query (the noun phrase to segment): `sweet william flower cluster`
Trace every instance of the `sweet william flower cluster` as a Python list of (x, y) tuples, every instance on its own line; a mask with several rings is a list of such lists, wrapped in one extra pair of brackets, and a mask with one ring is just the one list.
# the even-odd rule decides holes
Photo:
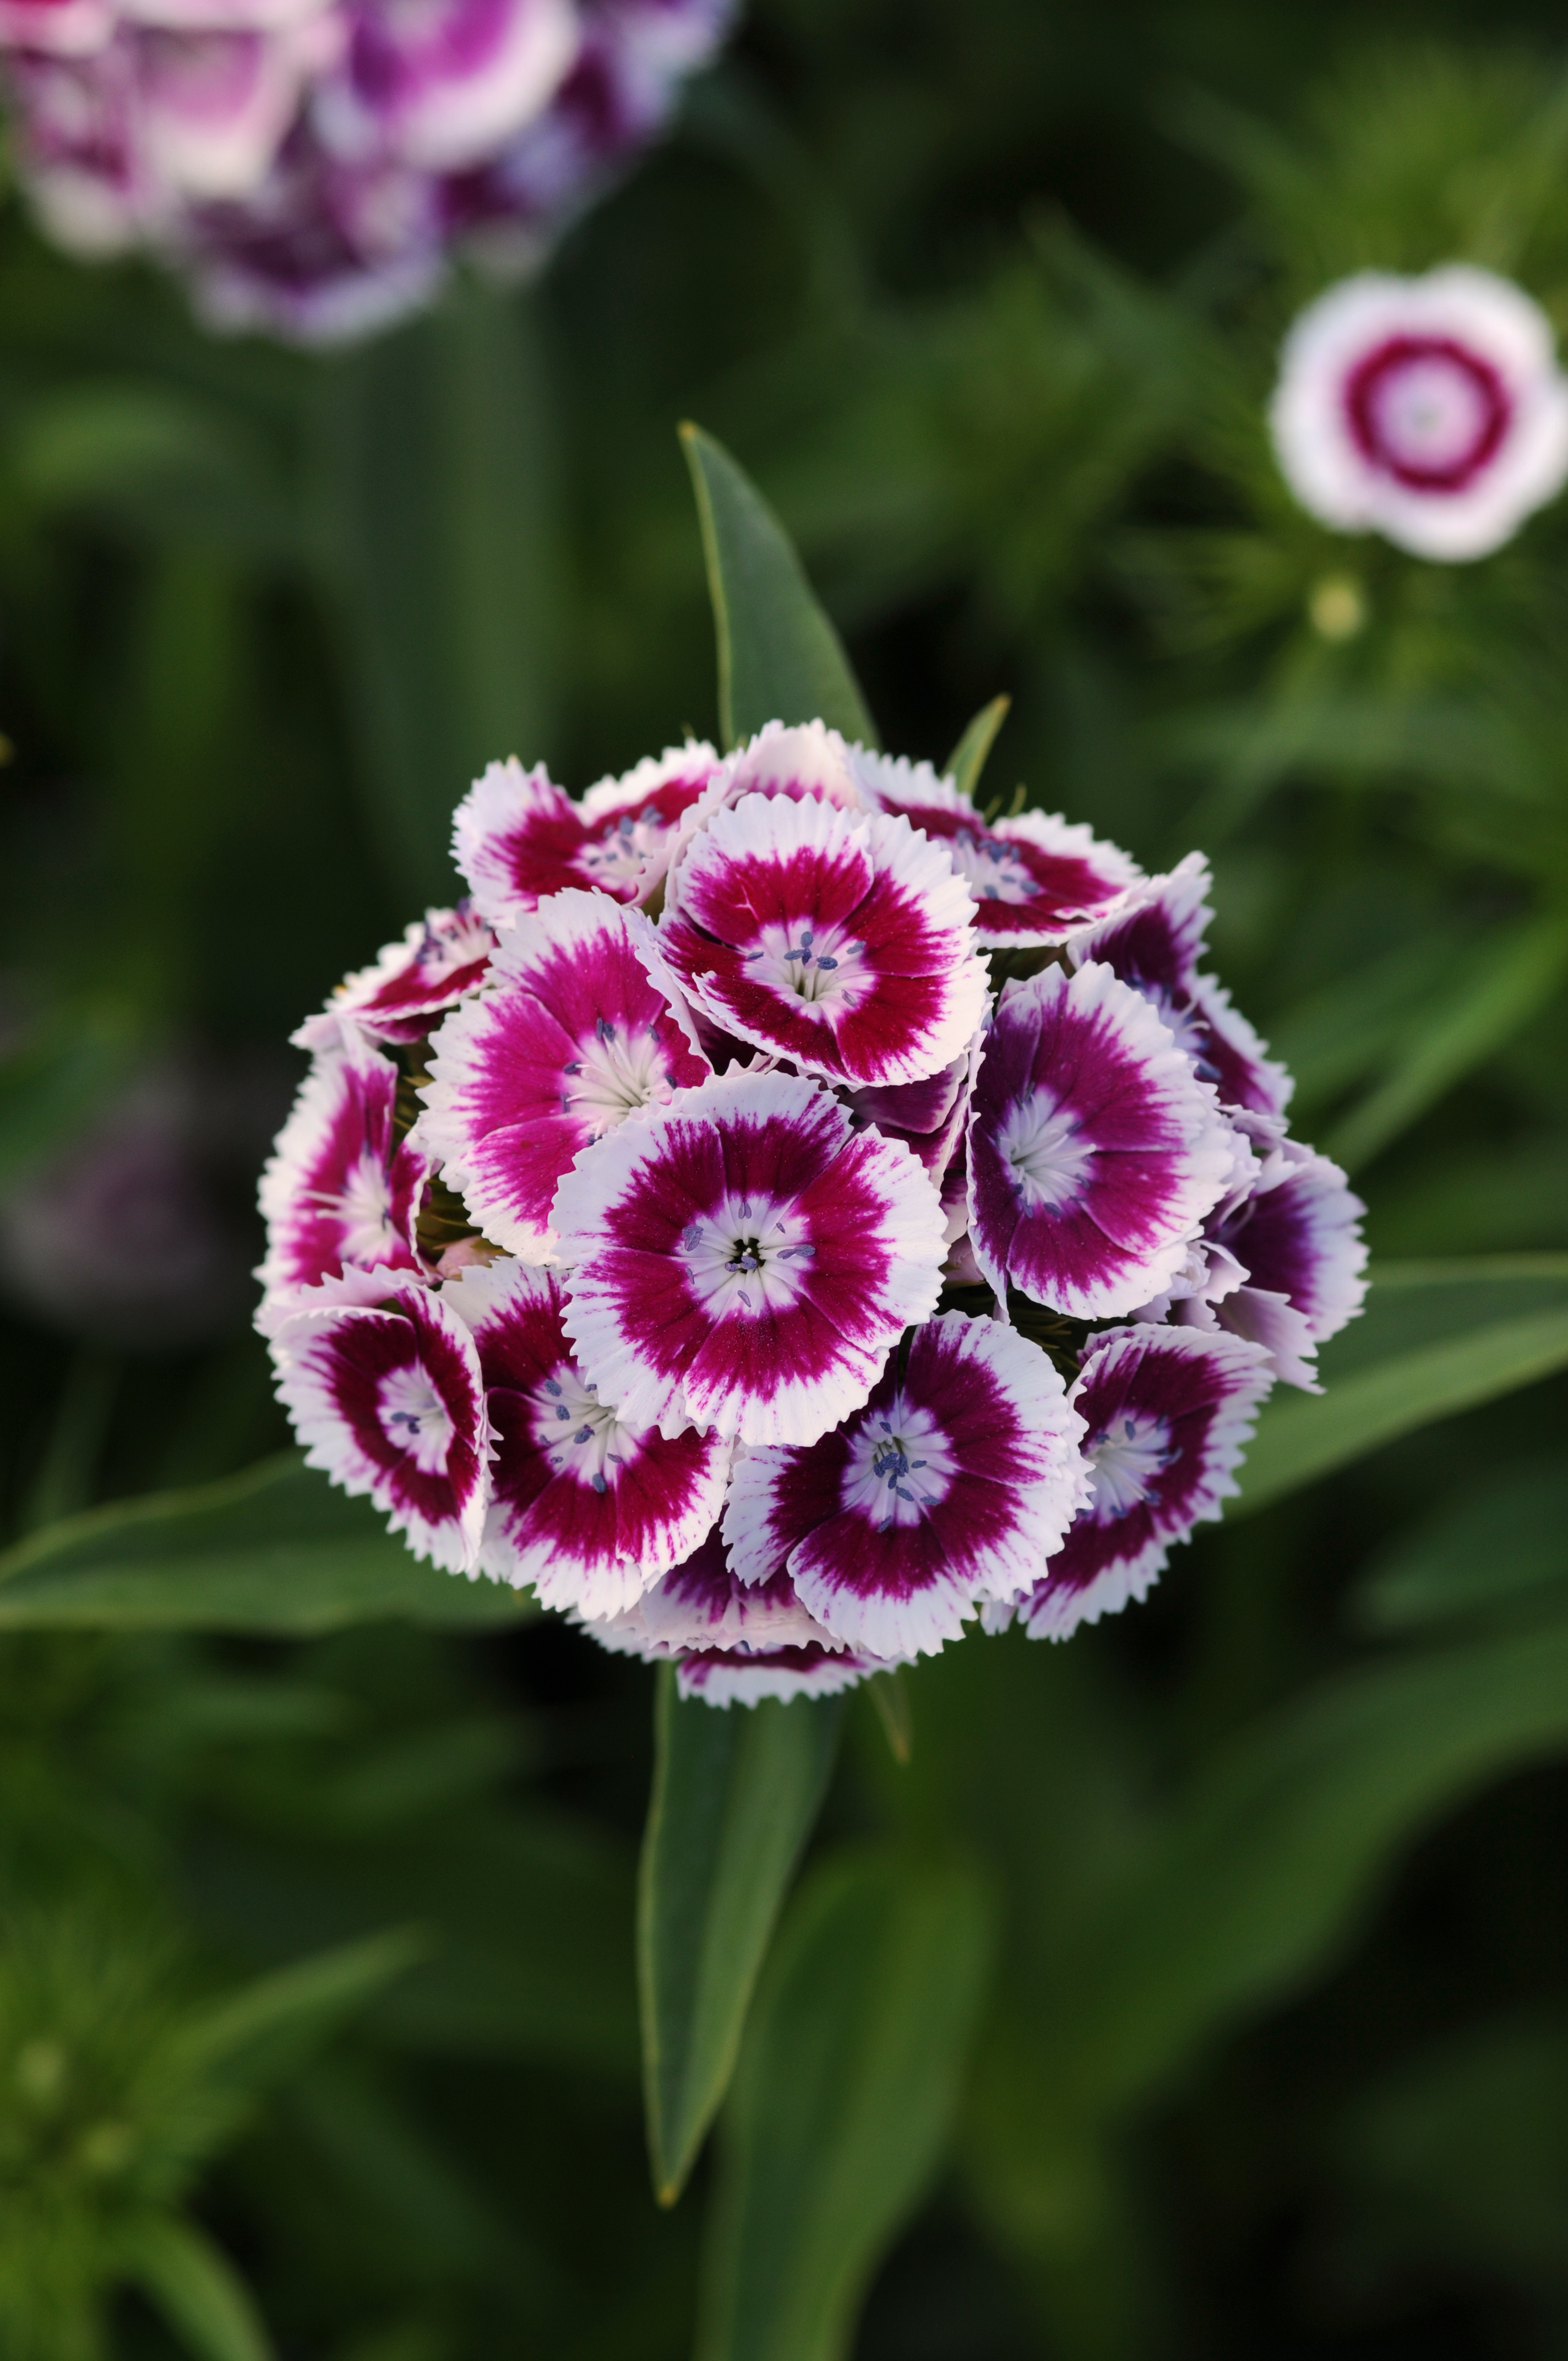
[(677, 1661), (682, 1690), (717, 1704), (830, 1692), (956, 1640), (970, 1622), (1057, 1639), (1148, 1590), (1173, 1543), (1219, 1511), (1269, 1385), (1312, 1386), (1315, 1350), (1360, 1304), (1359, 1206), (1336, 1167), (1288, 1135), (1288, 1081), (1204, 966), (1208, 873), (1200, 856), (1155, 879), (1084, 829), (1031, 812), (989, 821), (948, 777), (867, 752), (819, 724), (768, 728), (729, 759), (689, 743), (573, 802), (540, 770), (493, 764), (455, 815), (466, 899), (415, 924), (299, 1032), (314, 1062), (262, 1182), (269, 1240), (262, 1313), (284, 1400), (313, 1463), (377, 1503), (417, 1553), (451, 1570), (530, 1587), (612, 1649)]
[(507, 269), (528, 264), (623, 159), (644, 143), (667, 115), (683, 79), (714, 51), (729, 22), (729, 0), (0, 0), (0, 60), (15, 106), (22, 172), (45, 225), (63, 246), (95, 257), (147, 246), (187, 272), (204, 313), (219, 324), (258, 327), (310, 343), (363, 334), (427, 300), (457, 242)]

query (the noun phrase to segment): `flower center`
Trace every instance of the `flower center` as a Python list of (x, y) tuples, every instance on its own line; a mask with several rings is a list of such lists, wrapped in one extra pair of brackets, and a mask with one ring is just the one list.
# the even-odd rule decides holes
[(433, 986), (444, 983), (452, 974), (488, 958), (492, 945), (488, 927), (462, 904), (452, 915), (433, 925), (427, 921), (424, 938), (417, 956), (421, 978)]
[(1083, 1196), (1095, 1158), (1093, 1146), (1080, 1137), (1076, 1119), (1047, 1091), (1037, 1091), (1030, 1098), (1014, 1102), (998, 1134), (998, 1149), (1013, 1174), (1025, 1209), (1060, 1210), (1075, 1203)]
[(596, 888), (610, 892), (638, 884), (648, 862), (659, 852), (668, 827), (656, 807), (649, 804), (637, 813), (622, 812), (607, 822), (597, 837), (583, 847), (574, 863)]
[(959, 1466), (945, 1433), (930, 1411), (898, 1396), (889, 1409), (863, 1421), (851, 1444), (842, 1484), (843, 1505), (864, 1514), (880, 1529), (914, 1524), (946, 1497)]
[(729, 1199), (712, 1214), (692, 1220), (682, 1233), (679, 1248), (696, 1300), (715, 1315), (783, 1311), (795, 1302), (814, 1252), (804, 1221), (788, 1209), (752, 1199)]
[(1092, 1495), (1090, 1514), (1100, 1523), (1111, 1522), (1129, 1513), (1146, 1499), (1152, 1486), (1177, 1455), (1166, 1421), (1139, 1411), (1124, 1414), (1088, 1444), (1085, 1450), (1092, 1469)]
[(1511, 421), (1511, 401), (1502, 379), (1491, 363), (1450, 337), (1409, 335), (1390, 337), (1358, 363), (1345, 380), (1343, 400), (1349, 428), (1365, 458), (1411, 489), (1437, 492), (1463, 491), (1496, 456)]
[(389, 1176), (379, 1159), (367, 1149), (345, 1176), (338, 1191), (309, 1191), (308, 1202), (341, 1224), (340, 1254), (345, 1260), (373, 1267), (400, 1244), (391, 1219), (391, 1191)]
[(428, 1475), (444, 1473), (454, 1432), (452, 1420), (427, 1371), (418, 1363), (389, 1372), (380, 1382), (377, 1406), (383, 1432), (397, 1448), (411, 1456), (422, 1472)]
[(569, 1362), (563, 1362), (530, 1396), (534, 1440), (554, 1467), (601, 1496), (609, 1489), (631, 1449), (631, 1433), (621, 1424), (613, 1407), (601, 1403)]
[(961, 827), (948, 846), (953, 865), (977, 899), (1018, 904), (1035, 897), (1043, 890), (1018, 856), (1016, 849), (1004, 840)]
[(601, 1016), (597, 1021), (595, 1034), (578, 1047), (577, 1056), (564, 1068), (563, 1112), (586, 1118), (595, 1139), (615, 1128), (632, 1112), (670, 1095), (670, 1078), (663, 1049), (654, 1033), (618, 1027)]
[(841, 1014), (868, 994), (872, 982), (865, 965), (863, 943), (832, 926), (819, 931), (808, 918), (784, 928), (773, 924), (763, 928), (760, 943), (743, 957), (753, 977), (765, 983), (793, 1007), (826, 1016)]

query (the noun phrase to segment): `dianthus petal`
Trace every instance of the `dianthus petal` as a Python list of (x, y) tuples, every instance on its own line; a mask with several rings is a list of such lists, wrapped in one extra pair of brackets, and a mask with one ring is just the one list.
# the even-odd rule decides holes
[(979, 1023), (985, 1001), (986, 970), (975, 950), (970, 901), (943, 851), (917, 836), (902, 818), (849, 816), (821, 802), (751, 796), (710, 816), (683, 857), (677, 906), (666, 908), (660, 933), (676, 972), (711, 1022), (825, 1080), (859, 1086), (908, 1083), (937, 1075), (961, 1053)]
[(749, 1451), (738, 1462), (722, 1529), (736, 1572), (745, 1581), (770, 1585), (786, 1572), (804, 1605), (839, 1642), (886, 1659), (937, 1651), (960, 1632), (982, 1598), (1014, 1598), (1033, 1588), (1087, 1496), (1088, 1474), (1078, 1446), (1085, 1432), (1053, 1365), (1038, 1346), (999, 1323), (944, 1313), (914, 1333), (902, 1372), (889, 1367), (864, 1409), (809, 1449)]
[(1103, 965), (1091, 964), (1071, 974), (1058, 967), (1004, 988), (985, 1045), (969, 1133), (971, 1240), (976, 1258), (1000, 1295), (1009, 1279), (1036, 1301), (1078, 1318), (1113, 1317), (1132, 1312), (1167, 1286), (1234, 1176), (1239, 1145), (1213, 1096), (1148, 1004)]
[(348, 1024), (338, 1028), (337, 1046), (316, 1056), (261, 1179), (260, 1208), (268, 1227), (268, 1252), (258, 1275), (269, 1293), (313, 1285), (351, 1267), (421, 1269), (414, 1228), (432, 1164), (408, 1138), (399, 1141), (395, 1124), (399, 1067)]
[(433, 1040), (425, 1104), (414, 1134), (486, 1235), (531, 1262), (558, 1258), (550, 1210), (558, 1182), (581, 1150), (636, 1112), (702, 1082), (710, 1071), (652, 932), (641, 916), (598, 894), (565, 889), (507, 929), (484, 992), (449, 1016)]
[(405, 1532), (414, 1554), (451, 1571), (476, 1572), (486, 1517), (490, 1433), (478, 1357), (472, 1335), (437, 1291), (406, 1271), (353, 1271), (298, 1296), (269, 1341), (280, 1393), (311, 1464), (350, 1494), (368, 1494), (396, 1531)]
[(565, 1326), (590, 1382), (630, 1420), (674, 1431), (686, 1422), (752, 1443), (810, 1443), (865, 1400), (902, 1329), (935, 1310), (944, 1244), (938, 1196), (905, 1148), (852, 1129), (848, 1114), (825, 1087), (798, 1076), (739, 1073), (684, 1093), (586, 1148), (560, 1184), (552, 1216), (563, 1261), (571, 1266)]
[(563, 1297), (554, 1275), (507, 1258), (466, 1271), (444, 1289), (444, 1299), (467, 1325), (477, 1344), (495, 1442), (489, 1510), (479, 1564), (482, 1569), (518, 1586), (532, 1585), (543, 1605), (593, 1618), (612, 1618), (631, 1607), (652, 1582), (688, 1557), (718, 1523), (730, 1457), (729, 1445), (689, 1429), (673, 1438), (627, 1423), (586, 1384), (562, 1326)]

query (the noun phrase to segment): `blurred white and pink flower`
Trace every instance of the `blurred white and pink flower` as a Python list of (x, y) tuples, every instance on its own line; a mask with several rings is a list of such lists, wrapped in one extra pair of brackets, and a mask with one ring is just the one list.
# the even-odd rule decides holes
[(684, 79), (713, 54), (729, 26), (729, 0), (0, 0), (0, 53), (16, 115), (22, 170), (43, 224), (61, 245), (93, 257), (148, 247), (184, 269), (211, 320), (316, 343), (367, 333), (429, 298), (457, 243), (510, 272), (527, 266), (671, 114)]
[(1316, 1347), (1360, 1305), (1359, 1207), (1338, 1168), (1288, 1137), (1288, 1079), (1203, 966), (1210, 876), (1197, 855), (1158, 878), (1064, 819), (991, 821), (950, 779), (868, 752), (817, 723), (768, 728), (726, 760), (693, 743), (572, 800), (542, 770), (493, 764), (457, 812), (455, 849), (468, 898), (412, 926), (295, 1036), (313, 1061), (263, 1184), (269, 1238), (260, 1315), (301, 1438), (337, 1481), (370, 1493), (416, 1549), (454, 1569), (530, 1587), (611, 1650), (676, 1664), (682, 1693), (719, 1705), (833, 1692), (985, 1627), (1057, 1638), (1144, 1593), (1194, 1524), (1217, 1513), (1271, 1384), (1314, 1385)]
[(1529, 515), (1557, 496), (1568, 476), (1568, 381), (1558, 368), (1553, 331), (1544, 313), (1523, 290), (1486, 269), (1455, 263), (1414, 279), (1365, 270), (1332, 287), (1298, 318), (1286, 340), (1270, 418), (1276, 453), (1288, 483), (1304, 508), (1336, 531), (1374, 532), (1419, 556), (1444, 562), (1472, 561), (1502, 546)]

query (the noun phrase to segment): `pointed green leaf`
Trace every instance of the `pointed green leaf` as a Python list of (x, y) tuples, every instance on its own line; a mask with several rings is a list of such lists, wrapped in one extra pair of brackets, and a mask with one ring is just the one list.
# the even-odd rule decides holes
[(456, 1625), (514, 1621), (536, 1611), (530, 1601), (500, 1583), (465, 1580), (417, 1561), (367, 1499), (346, 1497), (291, 1451), (212, 1485), (121, 1501), (67, 1519), (35, 1533), (0, 1557), (0, 1628), (197, 1629), (303, 1635), (387, 1616)]
[(1377, 1633), (1399, 1632), (1459, 1618), (1561, 1610), (1568, 1602), (1568, 1469), (1556, 1459), (1509, 1469), (1468, 1491), (1447, 1496), (1432, 1519), (1402, 1534), (1374, 1558), (1351, 1596), (1351, 1618), (1359, 1630)]
[(264, 1975), (191, 2019), (177, 2041), (183, 2061), (254, 2089), (271, 2081), (291, 2070), (351, 2015), (418, 1960), (430, 1949), (428, 1939), (416, 1930), (402, 1927), (342, 1946)]
[(680, 431), (695, 489), (718, 641), (720, 732), (726, 750), (741, 742), (772, 719), (792, 724), (819, 718), (850, 740), (873, 747), (878, 743), (872, 720), (836, 631), (812, 591), (801, 563), (776, 516), (722, 445), (689, 423)]
[(1558, 988), (1568, 962), (1568, 922), (1556, 913), (1530, 925), (1507, 930), (1466, 966), (1447, 1000), (1435, 1010), (1429, 1004), (1408, 1048), (1377, 1086), (1340, 1121), (1325, 1142), (1326, 1150), (1353, 1171), (1382, 1151), (1468, 1072), (1510, 1038)]
[(948, 2137), (988, 1955), (988, 1916), (982, 1894), (969, 1873), (874, 1856), (837, 1860), (821, 1869), (793, 1907), (758, 1999), (722, 2132), (720, 2178), (710, 2228), (699, 2361), (837, 2361), (848, 2352), (861, 2302), (875, 2265), (929, 2185)]
[(1263, 1507), (1413, 1431), (1517, 1389), (1568, 1366), (1568, 1257), (1497, 1257), (1375, 1269), (1367, 1312), (1322, 1356), (1323, 1394), (1277, 1396), (1266, 1407), (1242, 1473), (1242, 1497), (1226, 1510), (1231, 1521)]
[(959, 791), (973, 800), (990, 752), (1010, 708), (1011, 697), (1000, 694), (976, 714), (957, 743), (945, 766), (945, 774), (952, 777)]
[(273, 2347), (249, 2293), (225, 2257), (196, 2224), (168, 2213), (138, 2217), (124, 2233), (125, 2274), (143, 2289), (195, 2361), (273, 2361)]
[(648, 2130), (655, 2190), (666, 2204), (677, 2198), (730, 2077), (751, 1996), (782, 1902), (824, 1795), (839, 1735), (839, 1700), (765, 1701), (752, 1709), (722, 1710), (678, 1698), (672, 1669), (661, 1669), (656, 1705), (656, 1764), (639, 1884), (639, 1964)]
[(1390, 1863), (1441, 1814), (1507, 1773), (1561, 1753), (1568, 1740), (1568, 1623), (1354, 1673), (1290, 1705), (1223, 1749), (1163, 1824), (1151, 1830), (1107, 1905), (1063, 1957), (1052, 1990), (1038, 1994), (1038, 2020), (1048, 2028), (1052, 2072), (1068, 2077), (1083, 2106), (1108, 2110), (1140, 2098), (1180, 2071), (1203, 2042), (1231, 2022), (1301, 1986), (1343, 1939)]

